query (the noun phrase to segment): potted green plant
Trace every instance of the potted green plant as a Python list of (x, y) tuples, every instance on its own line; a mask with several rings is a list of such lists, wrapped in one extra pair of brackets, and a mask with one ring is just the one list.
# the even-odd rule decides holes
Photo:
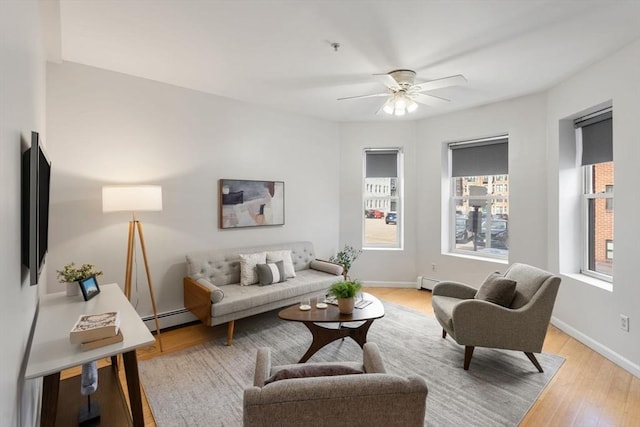
[(66, 290), (67, 296), (71, 296), (78, 295), (79, 291), (79, 286), (78, 281), (84, 279), (93, 275), (98, 276), (103, 275), (102, 271), (98, 271), (93, 264), (83, 264), (79, 267), (76, 267), (75, 263), (72, 262), (64, 266), (62, 270), (57, 270), (57, 279), (59, 283), (66, 285)]
[(356, 280), (344, 280), (334, 283), (329, 289), (329, 293), (337, 299), (340, 313), (346, 314), (350, 314), (353, 312), (355, 300), (355, 296), (362, 287), (361, 283)]
[(361, 250), (351, 247), (353, 246), (345, 245), (343, 249), (336, 254), (335, 256), (331, 256), (329, 260), (332, 262), (340, 264), (343, 266), (343, 275), (345, 280), (349, 279), (348, 278), (348, 273), (353, 263), (359, 256), (362, 252)]

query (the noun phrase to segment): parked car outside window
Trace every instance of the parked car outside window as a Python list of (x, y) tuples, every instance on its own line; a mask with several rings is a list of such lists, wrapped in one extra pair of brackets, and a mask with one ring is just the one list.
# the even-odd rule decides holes
[(456, 216), (456, 225), (455, 229), (456, 231), (456, 243), (465, 243), (469, 241), (469, 236), (470, 236), (467, 225), (467, 218), (463, 215), (459, 216)]
[[(504, 249), (508, 249), (509, 245), (508, 234), (508, 224), (507, 220), (499, 219), (493, 219), (491, 223), (491, 247), (494, 248)], [(484, 247), (485, 243), (486, 227), (486, 222), (483, 222), (481, 226), (481, 231), (478, 235), (479, 239), (478, 244)]]
[(365, 213), (365, 217), (368, 218), (384, 218), (384, 214), (382, 211), (375, 209), (368, 209)]
[(388, 212), (385, 218), (385, 223), (388, 224), (397, 224), (397, 212)]

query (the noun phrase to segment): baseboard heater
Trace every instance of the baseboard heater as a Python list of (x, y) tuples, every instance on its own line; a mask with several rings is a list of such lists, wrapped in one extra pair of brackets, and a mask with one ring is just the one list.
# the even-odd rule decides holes
[(435, 284), (439, 282), (440, 280), (435, 279), (426, 277), (424, 276), (418, 276), (416, 281), (417, 289), (423, 289), (432, 290)]
[[(186, 308), (182, 308), (157, 314), (161, 330), (193, 321), (196, 318)], [(155, 331), (154, 317), (152, 313), (151, 315), (143, 316), (142, 319), (151, 331)]]

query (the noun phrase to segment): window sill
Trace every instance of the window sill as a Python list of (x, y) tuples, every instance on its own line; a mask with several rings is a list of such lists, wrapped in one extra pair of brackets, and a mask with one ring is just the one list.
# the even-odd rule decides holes
[(490, 262), (498, 264), (506, 265), (508, 264), (508, 260), (489, 257), (484, 256), (480, 256), (467, 254), (451, 252), (448, 252), (443, 255), (466, 259), (479, 261)]
[(575, 273), (567, 274), (562, 272), (561, 275), (583, 283), (589, 285), (611, 292), (613, 291), (613, 287), (612, 283), (591, 277), (583, 274)]
[(363, 247), (362, 250), (365, 251), (401, 251), (404, 249), (401, 247)]

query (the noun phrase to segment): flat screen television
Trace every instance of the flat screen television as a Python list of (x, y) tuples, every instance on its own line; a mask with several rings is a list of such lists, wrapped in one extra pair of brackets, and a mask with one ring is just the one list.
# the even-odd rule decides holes
[(30, 285), (37, 285), (43, 267), (48, 249), (49, 206), (50, 188), (51, 164), (41, 144), (38, 132), (32, 131), (31, 136), (31, 147), (22, 154), (22, 223), (21, 227), (22, 239), (22, 262), (29, 270)]

